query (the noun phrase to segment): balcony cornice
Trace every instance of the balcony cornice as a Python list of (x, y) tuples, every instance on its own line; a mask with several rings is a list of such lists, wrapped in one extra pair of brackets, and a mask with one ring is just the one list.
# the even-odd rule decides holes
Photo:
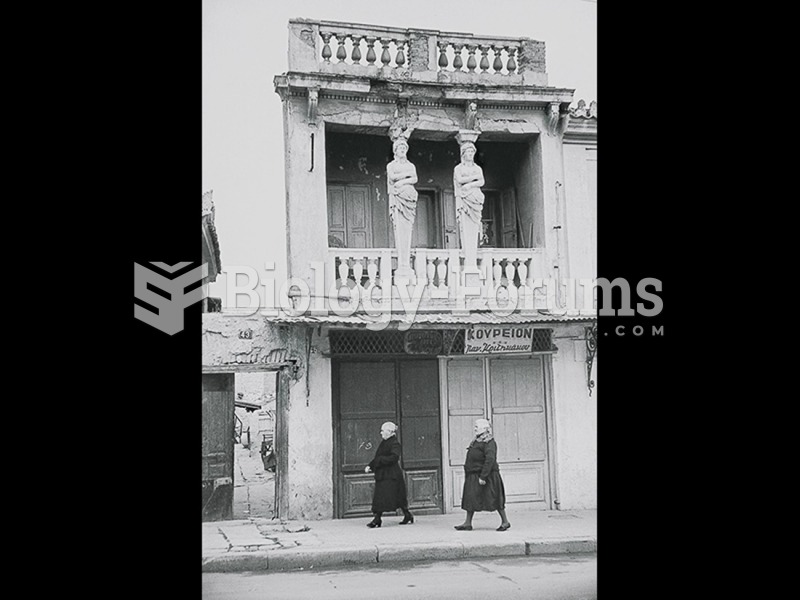
[(574, 89), (542, 86), (526, 86), (505, 84), (490, 86), (476, 83), (409, 81), (401, 80), (377, 80), (364, 76), (341, 74), (291, 72), (274, 77), (275, 90), (284, 100), (289, 96), (307, 96), (309, 89), (319, 89), (321, 98), (360, 102), (369, 102), (393, 104), (399, 99), (408, 99), (410, 104), (433, 106), (442, 105), (448, 101), (462, 105), (465, 101), (478, 100), (484, 108), (489, 104), (497, 104), (496, 108), (542, 108), (554, 102), (561, 104), (565, 110), (573, 100)]

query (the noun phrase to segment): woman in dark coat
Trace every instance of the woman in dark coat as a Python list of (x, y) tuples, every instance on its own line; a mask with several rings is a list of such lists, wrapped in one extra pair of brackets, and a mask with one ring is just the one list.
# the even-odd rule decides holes
[(414, 518), (408, 509), (407, 496), (404, 475), (399, 463), (401, 454), (401, 447), (396, 436), (397, 426), (391, 422), (387, 422), (382, 425), (380, 433), (383, 440), (380, 444), (373, 459), (365, 469), (365, 473), (374, 472), (375, 484), (372, 504), (373, 520), (366, 525), (371, 528), (380, 527), (382, 523), (381, 516), (384, 511), (394, 511), (398, 508), (402, 509), (405, 518), (399, 523), (402, 525), (414, 522)]
[(464, 467), (465, 477), (462, 495), (461, 506), (466, 512), (466, 518), (463, 524), (455, 526), (456, 530), (472, 531), (472, 520), (475, 511), (497, 511), (502, 519), (497, 531), (506, 531), (511, 525), (507, 518), (505, 511), (505, 492), (497, 461), (497, 445), (493, 438), (490, 421), (483, 419), (475, 420), (474, 431), (475, 437), (467, 448), (467, 454)]

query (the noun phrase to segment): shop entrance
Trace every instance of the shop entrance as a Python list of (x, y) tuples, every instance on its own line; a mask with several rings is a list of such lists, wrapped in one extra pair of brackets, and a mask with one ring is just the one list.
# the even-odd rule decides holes
[(410, 508), (414, 513), (431, 514), (443, 512), (442, 492), (439, 372), (437, 359), (388, 358), (380, 360), (362, 360), (334, 359), (333, 364), (333, 390), (335, 434), (335, 513), (337, 518), (369, 516), (374, 484), (373, 475), (364, 473), (364, 468), (373, 457), (381, 439), (379, 433), (382, 422), (391, 421), (399, 425), (398, 438), (402, 446), (401, 466), (405, 473)]
[(445, 372), (446, 389), (444, 415), (446, 457), (445, 478), (447, 512), (459, 511), (464, 480), (463, 467), (467, 447), (473, 436), (474, 419), (486, 418), (492, 421), (494, 434), (498, 447), (498, 462), (504, 482), (507, 504), (522, 503), (531, 508), (552, 509), (552, 471), (550, 463), (552, 440), (549, 412), (549, 358), (545, 355), (527, 356), (442, 358), (442, 368)]

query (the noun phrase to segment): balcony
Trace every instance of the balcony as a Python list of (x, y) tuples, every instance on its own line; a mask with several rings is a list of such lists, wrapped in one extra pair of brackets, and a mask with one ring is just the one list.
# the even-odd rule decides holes
[(545, 44), (525, 37), (521, 38), (487, 36), (482, 37), (467, 33), (420, 29), (409, 29), (342, 22), (294, 19), (289, 22), (289, 71), (295, 73), (319, 73), (407, 81), (446, 83), (477, 83), (492, 85), (524, 85), (547, 86)]
[[(399, 280), (395, 275), (397, 264), (397, 250), (389, 248), (330, 248), (328, 252), (326, 272), (331, 273), (337, 289), (344, 287), (356, 288), (361, 297), (369, 296), (375, 287), (382, 287), (384, 282), (412, 286), (411, 295), (417, 295), (414, 287), (425, 286), (422, 300), (444, 300), (443, 304), (448, 304), (457, 297), (459, 287), (465, 284), (464, 250), (411, 248), (411, 264), (414, 275), (407, 281)], [(480, 285), (480, 295), (475, 298), (479, 304), (484, 304), (487, 300), (501, 297), (507, 293), (509, 298), (533, 294), (534, 279), (547, 278), (543, 248), (479, 248), (477, 255), (477, 264), (479, 275), (469, 285)]]

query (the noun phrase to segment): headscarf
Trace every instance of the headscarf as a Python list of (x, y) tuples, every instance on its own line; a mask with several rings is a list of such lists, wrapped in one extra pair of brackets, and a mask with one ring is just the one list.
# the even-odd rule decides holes
[(382, 424), (381, 429), (386, 429), (390, 430), (393, 434), (396, 434), (398, 426), (392, 422), (386, 422)]
[(494, 438), (493, 437), (491, 425), (490, 421), (483, 419), (477, 419), (474, 423), (480, 427), (482, 431), (475, 436), (475, 441), (480, 442), (487, 442)]

